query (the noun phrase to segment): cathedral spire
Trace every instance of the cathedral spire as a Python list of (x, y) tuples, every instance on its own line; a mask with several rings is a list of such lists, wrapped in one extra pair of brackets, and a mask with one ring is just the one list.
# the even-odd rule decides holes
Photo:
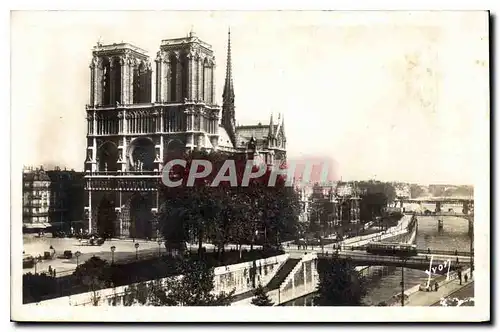
[(235, 108), (234, 101), (235, 97), (234, 93), (232, 73), (231, 52), (231, 39), (230, 28), (228, 31), (227, 62), (226, 67), (226, 76), (223, 94), (222, 117), (221, 124), (226, 130), (234, 146), (236, 146), (236, 136), (235, 113)]
[(226, 102), (234, 103), (234, 93), (233, 82), (232, 73), (231, 50), (231, 33), (229, 28), (228, 33), (228, 39), (227, 54), (226, 75), (224, 88), (223, 95), (223, 101)]
[(270, 120), (269, 131), (269, 135), (272, 136), (273, 136), (274, 132), (274, 128), (273, 113), (271, 113)]

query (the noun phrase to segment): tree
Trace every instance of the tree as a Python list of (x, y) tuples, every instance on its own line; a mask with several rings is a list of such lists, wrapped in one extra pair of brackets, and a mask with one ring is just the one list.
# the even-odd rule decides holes
[[(208, 152), (204, 150), (195, 150), (180, 157), (186, 162), (186, 166), (176, 165), (170, 170), (170, 177), (172, 181), (181, 181), (180, 186), (174, 187), (165, 186), (161, 188), (164, 199), (159, 218), (163, 235), (168, 244), (179, 247), (193, 236), (197, 237), (198, 245), (198, 253), (202, 252), (203, 241), (210, 236), (209, 231), (217, 229), (214, 225), (217, 221), (223, 207), (222, 200), (225, 186), (212, 187), (211, 185), (222, 165), (227, 159), (226, 155), (214, 152)], [(212, 166), (211, 172), (203, 178), (196, 178), (193, 184), (188, 183), (190, 171), (195, 160), (201, 160), (209, 162)], [(198, 165), (197, 172), (204, 171), (204, 166)]]
[(411, 198), (416, 198), (420, 197), (425, 193), (423, 189), (420, 185), (416, 184), (411, 184), (410, 187), (410, 194)]
[(366, 295), (367, 290), (365, 282), (360, 274), (348, 260), (344, 260), (334, 256), (332, 259), (319, 259), (317, 266), (320, 280), (318, 288), (318, 294), (315, 303), (320, 306), (357, 306), (361, 305), (362, 298)]
[(161, 306), (228, 306), (231, 302), (234, 291), (228, 294), (223, 292), (217, 295), (213, 294), (214, 285), (213, 282), (214, 276), (213, 269), (208, 267), (206, 263), (200, 260), (184, 262), (182, 269), (182, 276), (171, 277), (166, 279), (140, 283), (136, 285), (131, 285), (125, 289), (124, 305), (129, 306), (138, 303), (142, 305)]
[(44, 273), (38, 274), (27, 273), (23, 275), (23, 303), (27, 303), (43, 301), (44, 297), (54, 293), (57, 291), (57, 285), (56, 278), (49, 276)]
[(167, 290), (165, 300), (169, 305), (192, 306), (226, 306), (230, 304), (230, 300), (234, 291), (229, 294), (222, 293), (217, 295), (212, 294), (214, 287), (214, 274), (213, 269), (208, 267), (206, 263), (201, 260), (194, 260), (185, 264), (183, 268), (183, 276), (178, 278), (171, 278), (167, 280), (165, 289)]
[(263, 285), (259, 284), (254, 293), (254, 296), (251, 302), (253, 305), (258, 306), (273, 306), (272, 302), (269, 298), (265, 290), (262, 286)]
[[(286, 178), (282, 175), (278, 176), (274, 186), (268, 186), (272, 171), (267, 165), (253, 166), (252, 172), (257, 172), (259, 167), (265, 167), (263, 175), (256, 178), (251, 178), (248, 184), (243, 185), (243, 176), (247, 167), (247, 160), (236, 157), (232, 159), (222, 153), (199, 151), (195, 150), (183, 156), (186, 161), (186, 166), (173, 167), (170, 173), (171, 180), (181, 181), (181, 185), (176, 187), (165, 187), (161, 189), (165, 200), (162, 205), (159, 219), (164, 238), (169, 245), (179, 247), (192, 237), (197, 237), (199, 253), (201, 254), (203, 241), (209, 240), (217, 245), (219, 253), (223, 250), (225, 244), (231, 241), (240, 245), (240, 254), (242, 244), (248, 244), (252, 247), (257, 240), (263, 240), (265, 246), (269, 245), (279, 247), (283, 237), (293, 236), (297, 227), (300, 203), (297, 193), (292, 188), (285, 185)], [(195, 179), (193, 185), (188, 184), (189, 176), (194, 160), (202, 160), (210, 162), (212, 169), (207, 176)], [(226, 166), (231, 163), (235, 166), (228, 170), (236, 175), (236, 184), (229, 181), (222, 181), (213, 185), (214, 180), (221, 171), (227, 170)], [(202, 171), (205, 167), (199, 166), (198, 171)]]
[(90, 292), (92, 292), (91, 296), (91, 300), (93, 305), (97, 305), (100, 299), (99, 290), (111, 285), (111, 273), (110, 266), (107, 261), (103, 260), (98, 257), (92, 257), (85, 262), (77, 267), (73, 273), (73, 275), (79, 283), (84, 285), (88, 287)]
[(393, 202), (396, 197), (395, 187), (392, 184), (378, 181), (371, 180), (369, 181), (363, 181), (355, 183), (361, 192), (360, 199), (361, 197), (360, 206), (360, 219), (365, 222), (372, 221), (377, 217), (381, 217), (386, 207)]

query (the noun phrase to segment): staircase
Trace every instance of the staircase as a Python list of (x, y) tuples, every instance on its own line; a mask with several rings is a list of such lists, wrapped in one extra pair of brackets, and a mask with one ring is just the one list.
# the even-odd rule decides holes
[(269, 282), (266, 286), (264, 290), (269, 291), (279, 288), (286, 278), (297, 264), (301, 261), (301, 259), (293, 258), (289, 258), (281, 267), (274, 276)]

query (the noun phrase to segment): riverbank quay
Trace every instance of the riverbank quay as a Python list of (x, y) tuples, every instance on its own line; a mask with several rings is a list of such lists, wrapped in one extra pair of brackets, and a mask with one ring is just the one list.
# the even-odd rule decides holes
[[(432, 290), (427, 292), (425, 289), (427, 284), (420, 284), (405, 290), (404, 294), (405, 296), (404, 306), (433, 306), (452, 294), (469, 285), (474, 283), (474, 279), (470, 277), (470, 267), (461, 273), (463, 277), (466, 273), (469, 277), (467, 283), (462, 276), (462, 284), (461, 285), (456, 272), (450, 273), (449, 280), (446, 280), (446, 276), (442, 276), (431, 278), (430, 286)], [(393, 297), (388, 306), (401, 306), (401, 293), (398, 293)], [(433, 286), (436, 281), (439, 287), (437, 291), (435, 291)]]
[(475, 282), (474, 281), (471, 283), (469, 283), (462, 288), (452, 293), (445, 298), (434, 304), (432, 306), (475, 306), (474, 294), (475, 296), (474, 290), (474, 286)]

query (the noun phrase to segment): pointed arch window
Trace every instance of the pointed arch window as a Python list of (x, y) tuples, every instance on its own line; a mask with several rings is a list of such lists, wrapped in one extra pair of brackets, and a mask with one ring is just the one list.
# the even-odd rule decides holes
[(108, 105), (110, 104), (111, 82), (111, 65), (108, 58), (104, 58), (102, 64), (103, 68), (102, 85), (102, 104), (104, 105)]

